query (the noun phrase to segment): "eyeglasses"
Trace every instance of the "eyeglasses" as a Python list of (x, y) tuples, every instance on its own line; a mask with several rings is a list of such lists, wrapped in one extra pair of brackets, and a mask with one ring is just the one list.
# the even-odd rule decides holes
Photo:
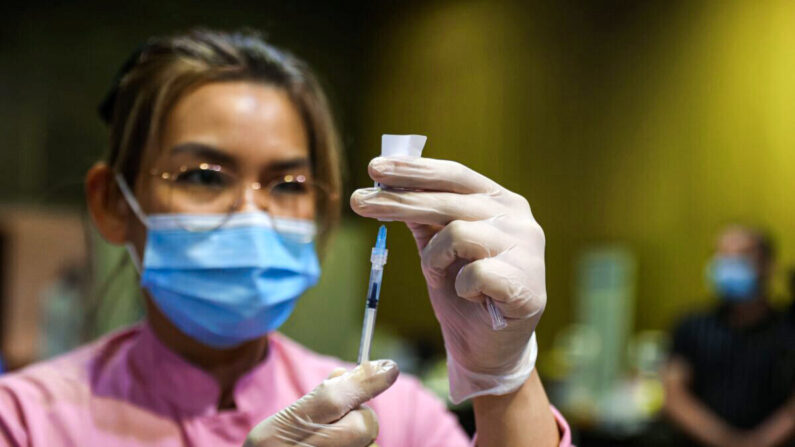
[(264, 185), (258, 182), (245, 182), (241, 177), (217, 164), (203, 162), (183, 165), (173, 171), (152, 169), (149, 173), (167, 184), (167, 209), (172, 213), (207, 215), (197, 227), (188, 229), (195, 231), (211, 231), (224, 225), (232, 214), (240, 209), (248, 200), (259, 209), (264, 209), (275, 218), (290, 219), (314, 219), (317, 201), (331, 198), (328, 188), (312, 180), (303, 174), (290, 174), (281, 176)]

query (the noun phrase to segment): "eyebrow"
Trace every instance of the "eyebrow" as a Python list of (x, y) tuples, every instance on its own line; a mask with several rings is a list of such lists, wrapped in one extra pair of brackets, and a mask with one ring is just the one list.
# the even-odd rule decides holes
[(287, 171), (295, 169), (304, 168), (310, 166), (310, 160), (306, 157), (297, 157), (290, 159), (282, 160), (278, 160), (268, 164), (265, 170), (278, 172), (283, 171)]
[(236, 166), (237, 164), (233, 156), (226, 152), (216, 147), (202, 143), (194, 142), (188, 142), (175, 145), (170, 151), (171, 154), (178, 154), (185, 153), (206, 159), (211, 162), (226, 165)]
[[(237, 163), (234, 156), (223, 150), (214, 146), (197, 142), (185, 142), (172, 147), (170, 154), (177, 154), (185, 153), (206, 159), (211, 162), (233, 167), (237, 167)], [(273, 161), (264, 168), (264, 171), (275, 172), (280, 172), (309, 167), (311, 164), (308, 157), (299, 156), (294, 158)]]

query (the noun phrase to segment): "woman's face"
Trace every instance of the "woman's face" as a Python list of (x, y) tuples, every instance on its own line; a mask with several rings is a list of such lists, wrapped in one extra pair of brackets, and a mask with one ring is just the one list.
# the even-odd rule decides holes
[[(168, 213), (215, 214), (261, 210), (276, 215), (307, 219), (314, 218), (316, 196), (301, 193), (299, 184), (289, 184), (298, 180), (311, 184), (312, 178), (307, 132), (300, 114), (286, 93), (281, 89), (249, 82), (219, 82), (204, 85), (181, 98), (167, 116), (162, 129), (159, 147), (155, 154), (144, 160), (136, 182), (135, 194), (147, 215)], [(130, 237), (140, 249), (145, 237), (139, 229)]]

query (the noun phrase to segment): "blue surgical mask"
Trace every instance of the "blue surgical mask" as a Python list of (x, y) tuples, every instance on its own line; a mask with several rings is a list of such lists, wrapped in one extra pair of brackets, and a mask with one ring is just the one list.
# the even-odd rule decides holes
[(714, 288), (719, 297), (730, 302), (739, 302), (753, 299), (758, 289), (758, 276), (752, 263), (747, 258), (736, 256), (725, 256), (716, 258), (710, 263), (709, 273), (709, 277)]
[(312, 239), (316, 231), (314, 222), (308, 220), (275, 218), (264, 212), (233, 213), (219, 228), (208, 231), (192, 231), (188, 228), (201, 228), (209, 217), (204, 215), (166, 214), (145, 216), (123, 179), (118, 179), (122, 191), (131, 207), (147, 227), (147, 240), (142, 262), (137, 263), (135, 251), (131, 253), (140, 270), (142, 287), (147, 290), (160, 311), (180, 330), (197, 341), (215, 348), (228, 348), (262, 336), (282, 325), (292, 312), (300, 295), (319, 281), (320, 267)]

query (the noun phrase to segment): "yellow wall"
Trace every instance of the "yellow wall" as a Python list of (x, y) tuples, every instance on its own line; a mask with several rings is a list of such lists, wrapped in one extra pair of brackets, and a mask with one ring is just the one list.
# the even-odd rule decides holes
[[(372, 43), (372, 82), (362, 91), (365, 111), (360, 142), (377, 154), (380, 133), (421, 133), (430, 136), (425, 156), (458, 160), (527, 196), (548, 236), (548, 309), (540, 330), (543, 345), (558, 326), (570, 320), (572, 314), (573, 268), (577, 253), (594, 244), (620, 242), (631, 248), (639, 258), (637, 328), (666, 328), (680, 312), (708, 301), (702, 270), (719, 226), (734, 219), (766, 225), (776, 233), (782, 255), (780, 267), (795, 265), (795, 175), (795, 2), (719, 2), (663, 8), (647, 4), (610, 29), (576, 17), (576, 13), (482, 1), (437, 3), (395, 16), (382, 25), (382, 38)], [(415, 249), (406, 229), (391, 232), (390, 261), (380, 318), (405, 332), (437, 336), (421, 279)], [(363, 169), (353, 175), (357, 184), (367, 184)], [(784, 276), (777, 276), (781, 292)]]

